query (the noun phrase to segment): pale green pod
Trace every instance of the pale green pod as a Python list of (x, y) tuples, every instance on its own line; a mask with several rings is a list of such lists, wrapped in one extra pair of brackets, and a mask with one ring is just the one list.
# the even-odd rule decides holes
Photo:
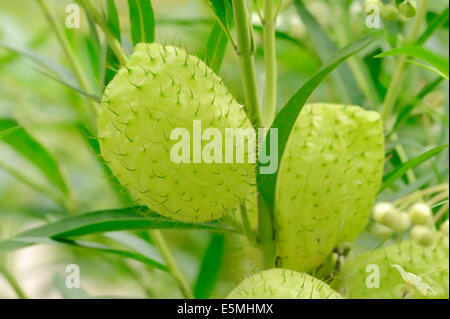
[(288, 140), (279, 171), (276, 195), (275, 232), (276, 238), (276, 266), (303, 272), (309, 272), (321, 265), (336, 246), (343, 242), (352, 241), (362, 232), (368, 223), (377, 192), (381, 184), (384, 162), (384, 138), (382, 124), (378, 113), (364, 110), (358, 106), (323, 104), (305, 105), (297, 120)]
[[(235, 158), (232, 163), (226, 163), (222, 154), (222, 162), (207, 163), (203, 160), (195, 163), (194, 152), (205, 154), (204, 149), (211, 141), (200, 137), (201, 143), (195, 146), (196, 135), (210, 128), (217, 128), (225, 140), (225, 129), (241, 128), (244, 130), (253, 127), (242, 107), (224, 85), (221, 79), (198, 58), (187, 54), (183, 49), (170, 46), (163, 46), (157, 43), (147, 44), (137, 44), (134, 52), (107, 87), (102, 102), (102, 107), (98, 117), (98, 131), (102, 155), (121, 184), (128, 188), (136, 201), (163, 215), (182, 221), (195, 222), (203, 222), (219, 218), (233, 211), (244, 201), (250, 189), (255, 183), (255, 163), (249, 163), (248, 137), (238, 147), (244, 147), (245, 154), (244, 163), (237, 163)], [(174, 146), (180, 144), (181, 136), (171, 136), (175, 129), (186, 129), (190, 149), (186, 152), (188, 161), (177, 163), (173, 158)], [(194, 120), (200, 120), (201, 130), (194, 133)], [(225, 147), (225, 143), (222, 139), (222, 151)]]
[[(432, 246), (424, 247), (412, 241), (406, 241), (360, 255), (346, 262), (343, 270), (333, 287), (347, 297), (353, 299), (380, 299), (403, 298), (417, 298), (421, 299), (432, 298), (449, 298), (449, 250), (444, 237), (439, 237)], [(405, 280), (399, 270), (399, 266), (415, 280)], [(407, 285), (407, 293), (399, 296), (399, 287), (403, 287)], [(425, 291), (421, 291), (423, 286), (430, 287)]]
[(326, 283), (307, 274), (284, 269), (270, 269), (256, 274), (246, 279), (242, 282), (228, 295), (227, 299), (343, 299), (340, 295), (332, 289)]

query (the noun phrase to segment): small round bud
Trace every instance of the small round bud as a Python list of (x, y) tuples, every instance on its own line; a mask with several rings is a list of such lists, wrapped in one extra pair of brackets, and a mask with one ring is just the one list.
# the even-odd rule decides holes
[(407, 230), (411, 225), (411, 221), (409, 217), (406, 213), (401, 213), (394, 208), (386, 211), (380, 210), (377, 216), (378, 222), (396, 232), (403, 232)]
[(397, 19), (398, 15), (398, 9), (393, 5), (384, 5), (382, 9), (381, 14), (383, 18), (389, 21), (394, 21)]
[(381, 11), (384, 5), (380, 0), (366, 0), (364, 4), (364, 9), (367, 14), (372, 14), (375, 9), (375, 7), (376, 5), (379, 9)]
[(390, 212), (396, 211), (396, 210), (392, 204), (387, 202), (382, 202), (377, 204), (376, 204), (373, 211), (373, 217), (375, 221), (380, 222), (381, 222), (386, 214)]
[(408, 18), (414, 17), (416, 14), (416, 1), (406, 0), (399, 5), (399, 10), (402, 15)]
[(419, 225), (415, 225), (411, 230), (410, 235), (412, 240), (423, 246), (430, 246), (434, 241), (434, 234), (431, 228), (427, 226)]
[(449, 221), (448, 219), (441, 225), (440, 230), (445, 236), (449, 237)]
[(411, 227), (411, 220), (408, 215), (409, 214), (403, 213), (398, 213), (396, 214), (395, 215), (395, 224), (391, 227), (394, 231), (399, 232), (403, 232), (407, 230)]
[(393, 230), (387, 227), (380, 223), (377, 222), (373, 224), (371, 228), (371, 233), (378, 238), (383, 240), (390, 236), (393, 232)]
[(428, 204), (422, 203), (416, 203), (408, 210), (408, 214), (413, 224), (418, 225), (428, 225), (431, 223), (432, 219), (432, 213), (431, 209)]

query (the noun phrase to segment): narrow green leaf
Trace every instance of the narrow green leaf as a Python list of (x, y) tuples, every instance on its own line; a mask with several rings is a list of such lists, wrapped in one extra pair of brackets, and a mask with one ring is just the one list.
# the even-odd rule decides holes
[(217, 73), (220, 71), (221, 66), (228, 44), (228, 38), (218, 23), (216, 22), (213, 27), (208, 39), (206, 46), (205, 59), (206, 64), (210, 67)]
[[(115, 255), (139, 261), (147, 265), (164, 271), (168, 271), (167, 267), (159, 262), (152, 259), (142, 254), (132, 251), (118, 249), (107, 246), (96, 242), (90, 241), (83, 241), (66, 239), (54, 238), (49, 238), (42, 236), (29, 236), (20, 236), (13, 239), (9, 240), (17, 243), (21, 243), (27, 246), (39, 244), (60, 244), (69, 245), (78, 248), (86, 249), (98, 252), (106, 253)], [(0, 248), (2, 244), (0, 241)], [(0, 249), (0, 256), (1, 254), (1, 247)]]
[(7, 129), (4, 129), (0, 130), (0, 140), (4, 137), (5, 137), (10, 134), (14, 132), (16, 130), (20, 128), (20, 125), (16, 125), (18, 126), (11, 127)]
[(207, 249), (203, 258), (199, 273), (195, 286), (194, 290), (194, 294), (196, 299), (205, 299), (210, 298), (216, 282), (221, 266), (224, 253), (224, 246), (225, 242), (224, 235), (219, 233), (215, 233), (212, 237), (209, 245)]
[(54, 73), (66, 81), (76, 82), (75, 77), (69, 70), (56, 62), (44, 57), (33, 51), (14, 45), (6, 43), (0, 42), (0, 46), (13, 52), (21, 56), (30, 60), (35, 63), (42, 68), (46, 70), (50, 73)]
[(383, 184), (378, 192), (381, 192), (386, 189), (394, 183), (397, 179), (401, 177), (405, 174), (410, 170), (418, 166), (427, 160), (435, 156), (441, 152), (445, 149), (449, 147), (448, 143), (447, 145), (442, 145), (434, 148), (412, 159), (401, 165), (400, 165), (390, 172), (386, 174), (383, 178)]
[(418, 104), (431, 92), (443, 81), (443, 77), (439, 77), (425, 86), (408, 104), (401, 109), (398, 115), (395, 123), (389, 135), (395, 132), (402, 123), (407, 120), (411, 113)]
[(449, 77), (434, 67), (429, 65), (424, 64), (413, 60), (408, 60), (405, 62), (410, 63), (428, 70), (436, 74), (444, 79), (449, 80)]
[(107, 210), (93, 212), (67, 218), (28, 230), (18, 235), (14, 238), (0, 242), (0, 256), (6, 252), (28, 246), (29, 244), (25, 242), (18, 242), (15, 238), (37, 238), (64, 239), (99, 233), (125, 230), (148, 229), (204, 229), (220, 231), (235, 231), (231, 227), (218, 221), (197, 224), (195, 223), (185, 223), (173, 220), (160, 215), (149, 210), (145, 207), (130, 207), (130, 208)]
[[(12, 148), (37, 167), (52, 184), (57, 186), (64, 194), (68, 194), (69, 190), (65, 180), (57, 162), (47, 150), (38, 142), (23, 128), (18, 128), (9, 134), (4, 136), (1, 141), (9, 144)], [(0, 131), (2, 131), (17, 127), (19, 124), (14, 120), (10, 119), (0, 118)]]
[(205, 4), (211, 11), (214, 15), (217, 23), (221, 27), (223, 32), (227, 35), (229, 41), (235, 46), (234, 40), (231, 34), (231, 29), (233, 25), (234, 21), (233, 14), (232, 0), (202, 0)]
[(73, 90), (91, 100), (98, 103), (102, 100), (101, 99), (100, 97), (94, 94), (89, 93), (79, 87), (78, 83), (70, 81), (65, 80), (49, 73), (42, 69), (36, 66), (30, 65), (30, 67), (45, 76), (69, 88)]
[[(279, 113), (272, 124), (272, 128), (278, 129), (278, 168), (282, 160), (286, 144), (293, 126), (303, 107), (313, 92), (328, 75), (338, 66), (349, 57), (360, 51), (373, 43), (383, 35), (384, 31), (378, 31), (373, 34), (363, 38), (338, 51), (330, 60), (330, 61), (321, 67), (316, 74), (303, 85), (293, 96)], [(270, 208), (274, 208), (274, 202), (275, 190), (278, 174), (278, 170), (273, 174), (258, 174), (258, 187), (262, 196)], [(269, 130), (265, 142), (267, 150), (269, 151), (271, 131)], [(258, 165), (260, 169), (263, 164), (260, 163)]]
[(153, 9), (150, 0), (128, 0), (130, 22), (131, 28), (131, 32), (133, 45), (143, 42), (150, 43), (154, 41), (155, 35), (155, 21)]
[(444, 9), (442, 13), (438, 15), (431, 21), (426, 29), (418, 39), (416, 42), (416, 46), (422, 46), (434, 33), (437, 30), (442, 26), (449, 21), (449, 6), (448, 6)]
[[(120, 20), (119, 22), (118, 12), (114, 0), (107, 0), (106, 4), (107, 14), (106, 12), (107, 23), (110, 29), (112, 34), (117, 41), (121, 44)], [(107, 85), (115, 76), (116, 72), (120, 67), (120, 63), (116, 56), (108, 44), (106, 54), (104, 74), (105, 74), (104, 84)]]
[(379, 58), (395, 55), (405, 55), (417, 58), (425, 61), (430, 64), (442, 73), (448, 80), (449, 76), (449, 60), (434, 53), (424, 48), (420, 47), (410, 46), (412, 47), (406, 47), (393, 49), (380, 54), (374, 57)]
[[(337, 46), (333, 43), (321, 26), (311, 13), (308, 10), (302, 0), (293, 0), (298, 13), (308, 29), (308, 33), (322, 62), (327, 61), (331, 58), (332, 54), (338, 50)], [(353, 104), (362, 106), (364, 101), (364, 97), (355, 79), (351, 70), (347, 64), (343, 63), (337, 68), (338, 74), (334, 75), (334, 79), (344, 96), (344, 102), (348, 102)]]

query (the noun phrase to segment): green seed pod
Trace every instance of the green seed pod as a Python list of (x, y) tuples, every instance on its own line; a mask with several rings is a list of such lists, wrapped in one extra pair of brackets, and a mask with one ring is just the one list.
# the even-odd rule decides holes
[(398, 17), (398, 9), (393, 5), (384, 5), (382, 10), (381, 13), (382, 17), (387, 20), (390, 21), (395, 21)]
[[(441, 237), (432, 246), (424, 247), (412, 241), (407, 241), (371, 251), (347, 260), (340, 275), (332, 287), (350, 299), (376, 299), (409, 298), (438, 298), (449, 299), (449, 272), (448, 268), (449, 258), (449, 251)], [(423, 284), (419, 283), (418, 280), (406, 282), (399, 270), (399, 266), (405, 271), (419, 277)], [(409, 286), (407, 295), (398, 293), (398, 285), (405, 285)], [(424, 283), (433, 289), (426, 292), (419, 290)]]
[(423, 246), (428, 246), (432, 245), (435, 239), (435, 237), (433, 231), (429, 226), (417, 225), (411, 229), (410, 235), (412, 240)]
[(254, 275), (246, 279), (242, 282), (228, 295), (227, 299), (342, 299), (342, 297), (332, 289), (324, 282), (307, 274), (284, 269), (270, 269)]
[(372, 14), (374, 9), (374, 6), (377, 6), (379, 9), (381, 11), (384, 5), (380, 0), (366, 0), (364, 3), (364, 9), (367, 14)]
[(400, 4), (399, 7), (399, 12), (404, 16), (408, 18), (414, 17), (416, 14), (416, 1), (406, 0)]
[(410, 207), (408, 211), (409, 216), (413, 224), (418, 225), (429, 225), (432, 221), (432, 214), (431, 209), (428, 204), (422, 203), (417, 203)]
[(382, 124), (378, 113), (364, 110), (358, 106), (323, 104), (305, 105), (299, 116), (288, 140), (279, 171), (276, 195), (275, 234), (276, 238), (276, 266), (304, 272), (313, 270), (322, 264), (335, 247), (344, 242), (351, 242), (362, 232), (367, 225), (375, 198), (381, 182), (384, 162), (384, 140)]
[[(170, 46), (163, 46), (157, 43), (147, 44), (141, 43), (136, 46), (135, 51), (106, 88), (102, 101), (102, 108), (98, 116), (98, 130), (102, 155), (122, 185), (128, 188), (136, 201), (165, 216), (188, 222), (203, 222), (219, 218), (229, 213), (244, 201), (251, 186), (255, 184), (255, 166), (247, 160), (249, 155), (246, 138), (244, 163), (229, 163), (219, 162), (206, 163), (202, 160), (198, 161), (199, 154), (205, 156), (205, 146), (211, 142), (203, 140), (200, 134), (210, 128), (217, 128), (224, 137), (226, 128), (240, 128), (244, 130), (253, 126), (244, 111), (224, 85), (221, 79), (198, 58), (187, 54), (184, 50)], [(187, 137), (187, 152), (184, 148), (177, 148), (184, 154), (181, 160), (173, 161), (175, 146), (180, 144), (180, 136), (182, 141)], [(175, 129), (181, 130), (186, 134), (172, 137)], [(199, 120), (201, 130), (195, 129), (194, 120)], [(179, 150), (175, 155), (179, 156)]]
[(441, 225), (440, 230), (442, 233), (444, 235), (448, 237), (449, 235), (449, 221), (448, 219)]

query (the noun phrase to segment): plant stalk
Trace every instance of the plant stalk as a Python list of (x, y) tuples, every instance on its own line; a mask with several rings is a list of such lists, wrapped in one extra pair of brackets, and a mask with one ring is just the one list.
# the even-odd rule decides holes
[(128, 59), (128, 58), (123, 49), (121, 45), (114, 36), (111, 31), (107, 23), (103, 14), (94, 5), (91, 0), (83, 0), (84, 5), (85, 3), (85, 8), (91, 15), (95, 22), (102, 30), (105, 36), (107, 42), (111, 49), (114, 53), (119, 61), (121, 65), (125, 65)]
[[(395, 104), (397, 100), (402, 87), (403, 82), (404, 78), (404, 73), (406, 66), (407, 56), (400, 56), (398, 63), (386, 95), (383, 107), (381, 112), (383, 121), (385, 125), (388, 124), (389, 117)], [(420, 3), (419, 9), (410, 33), (407, 39), (407, 45), (414, 43), (420, 28), (422, 22), (425, 16), (427, 7), (430, 0), (422, 0)]]
[(265, 127), (270, 127), (275, 117), (277, 100), (277, 69), (276, 46), (275, 38), (276, 40), (276, 18), (277, 16), (275, 4), (273, 0), (264, 0), (264, 15), (262, 23), (263, 27), (264, 53), (266, 75), (265, 80), (266, 89), (265, 94), (265, 101), (263, 115), (263, 119)]
[(271, 212), (261, 195), (258, 195), (258, 212), (259, 216), (258, 231), (258, 242), (260, 246), (262, 254), (262, 264), (264, 269), (270, 269), (274, 267), (275, 255), (274, 236), (274, 232), (273, 217)]
[[(61, 45), (74, 71), (76, 77), (81, 87), (87, 92), (91, 91), (89, 83), (83, 71), (82, 67), (77, 58), (73, 50), (64, 34), (62, 29), (51, 12), (46, 0), (37, 0), (38, 3), (45, 15), (50, 25), (53, 29), (57, 38)], [(96, 105), (92, 102), (90, 102), (91, 110), (95, 115), (97, 111)]]
[(3, 275), (6, 280), (10, 285), (16, 294), (18, 298), (23, 299), (27, 299), (27, 297), (22, 289), (18, 283), (15, 279), (13, 275), (1, 264), (0, 265), (0, 274), (4, 274)]
[(165, 261), (170, 272), (177, 283), (183, 295), (187, 299), (193, 299), (194, 296), (189, 285), (182, 274), (163, 236), (159, 230), (151, 230), (150, 233), (151, 237), (158, 248), (162, 256)]
[(252, 31), (246, 4), (246, 0), (232, 0), (236, 28), (237, 40), (237, 53), (239, 57), (241, 69), (241, 74), (243, 82), (244, 88), (246, 107), (254, 125), (258, 128), (262, 126), (262, 122), (260, 112), (260, 104), (258, 95), (254, 60), (253, 56)]

